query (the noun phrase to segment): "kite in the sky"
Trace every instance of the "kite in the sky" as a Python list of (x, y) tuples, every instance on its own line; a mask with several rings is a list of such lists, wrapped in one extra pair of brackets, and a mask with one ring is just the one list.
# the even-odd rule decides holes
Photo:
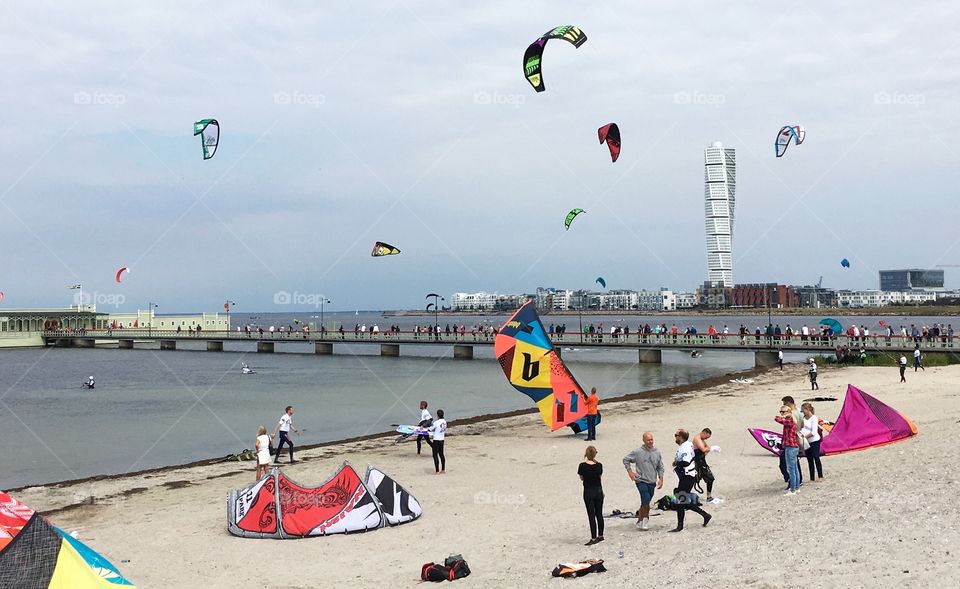
[(847, 258), (843, 258), (840, 263), (842, 267), (847, 268), (851, 267), (850, 266), (850, 263), (848, 259)]
[(598, 277), (595, 282), (599, 284), (604, 288), (606, 288), (606, 283), (603, 277)]
[(230, 301), (228, 301), (224, 303), (223, 307), (225, 312), (229, 313), (231, 308)]
[(549, 31), (528, 46), (523, 58), (524, 75), (537, 92), (543, 92), (545, 88), (542, 78), (541, 65), (542, 55), (547, 41), (551, 39), (564, 39), (578, 48), (587, 41), (587, 37), (578, 27), (571, 25), (561, 25)]
[(399, 254), (401, 250), (389, 244), (378, 241), (374, 245), (371, 254), (374, 257), (386, 256)]
[(204, 160), (210, 159), (214, 156), (218, 146), (220, 130), (218, 121), (215, 119), (202, 119), (194, 123), (194, 136), (201, 135)]
[(619, 128), (616, 123), (610, 123), (599, 128), (598, 131), (599, 142), (602, 144), (606, 142), (610, 152), (612, 162), (616, 162), (620, 154), (621, 146), (621, 137)]
[(4, 298), (5, 295), (4, 295), (3, 291), (0, 291), (0, 302), (2, 302)]
[(120, 284), (121, 282), (122, 275), (125, 273), (129, 273), (131, 271), (126, 267), (122, 267), (117, 270), (115, 277), (116, 284)]
[(586, 213), (583, 209), (579, 208), (573, 208), (567, 215), (564, 223), (567, 230), (568, 230), (575, 217), (582, 213)]
[(581, 387), (555, 350), (536, 312), (533, 301), (528, 301), (502, 326), (495, 337), (494, 346), (495, 354), (506, 377), (512, 386), (535, 402), (545, 423), (553, 431), (569, 425), (576, 434), (585, 429), (586, 397)]
[(805, 136), (805, 130), (799, 125), (787, 126), (782, 127), (777, 136), (775, 143), (775, 151), (778, 158), (783, 156), (791, 141), (793, 141), (795, 145), (799, 145), (803, 143)]

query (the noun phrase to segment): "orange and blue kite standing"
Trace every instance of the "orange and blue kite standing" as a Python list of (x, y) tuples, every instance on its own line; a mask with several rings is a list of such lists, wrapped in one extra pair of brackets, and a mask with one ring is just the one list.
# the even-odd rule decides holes
[(545, 423), (553, 431), (569, 425), (576, 434), (586, 430), (586, 396), (578, 383), (555, 350), (542, 324), (532, 301), (528, 301), (500, 328), (494, 342), (495, 354), (510, 384), (535, 402)]

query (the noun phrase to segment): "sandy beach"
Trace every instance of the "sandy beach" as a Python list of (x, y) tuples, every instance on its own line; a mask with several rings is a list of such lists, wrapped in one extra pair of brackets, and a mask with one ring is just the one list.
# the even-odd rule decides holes
[[(435, 477), (430, 455), (416, 456), (413, 443), (394, 445), (389, 437), (303, 451), (285, 473), (305, 486), (324, 482), (344, 459), (361, 471), (371, 463), (394, 477), (423, 503), (424, 516), (413, 523), (369, 533), (286, 541), (242, 539), (226, 533), (226, 493), (253, 483), (253, 462), (188, 467), (96, 481), (22, 489), (15, 494), (102, 553), (140, 587), (405, 587), (419, 583), (420, 564), (460, 552), (474, 572), (456, 584), (463, 587), (630, 586), (793, 587), (808, 583), (849, 587), (950, 586), (960, 581), (955, 565), (960, 536), (958, 457), (958, 366), (927, 369), (900, 385), (896, 368), (821, 368), (819, 396), (836, 396), (839, 401), (814, 403), (819, 418), (835, 420), (850, 382), (913, 419), (920, 435), (892, 445), (824, 459), (825, 481), (804, 484), (797, 496), (786, 496), (776, 460), (746, 433), (748, 426), (778, 430), (773, 418), (785, 393), (800, 399), (812, 396), (803, 365), (758, 373), (752, 385), (727, 383), (664, 397), (602, 403), (603, 422), (598, 429), (598, 460), (604, 464), (605, 511), (638, 509), (638, 493), (623, 471), (621, 457), (640, 444), (641, 432), (651, 430), (666, 462), (673, 458), (673, 430), (711, 428), (722, 452), (710, 458), (722, 504), (706, 506), (715, 517), (707, 529), (690, 513), (683, 533), (667, 534), (676, 522), (672, 511), (652, 518), (650, 532), (637, 531), (633, 520), (607, 519), (604, 543), (584, 548), (589, 532), (576, 471), (587, 443), (564, 432), (550, 433), (535, 414), (450, 427), (446, 444), (448, 473)], [(558, 562), (602, 557), (610, 572), (573, 581), (552, 579), (549, 572)], [(677, 482), (668, 470), (665, 491)], [(448, 418), (456, 418), (454, 407), (445, 407)]]

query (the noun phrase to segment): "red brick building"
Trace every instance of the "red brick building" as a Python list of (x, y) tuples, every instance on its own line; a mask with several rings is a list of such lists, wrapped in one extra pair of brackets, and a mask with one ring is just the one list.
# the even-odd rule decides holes
[(738, 284), (733, 287), (731, 294), (731, 307), (767, 308), (768, 304), (770, 308), (787, 308), (800, 306), (800, 299), (799, 292), (794, 287), (773, 283), (764, 283), (760, 284)]

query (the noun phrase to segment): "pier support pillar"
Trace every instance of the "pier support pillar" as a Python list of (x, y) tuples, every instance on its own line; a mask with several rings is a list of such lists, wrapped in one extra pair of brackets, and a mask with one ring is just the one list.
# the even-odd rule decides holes
[(778, 366), (778, 353), (775, 351), (755, 351), (755, 367), (761, 368), (770, 367)]
[(658, 349), (640, 349), (638, 361), (642, 364), (647, 364), (649, 363), (658, 364), (662, 363), (662, 351)]
[(130, 339), (119, 339), (118, 342), (118, 349), (134, 349), (134, 340)]
[(257, 341), (257, 352), (264, 353), (274, 353), (274, 342), (264, 341)]
[(176, 340), (166, 340), (160, 339), (160, 350), (176, 350)]
[(315, 354), (320, 355), (332, 355), (333, 351), (334, 343), (315, 342)]
[(54, 341), (54, 346), (59, 348), (64, 347), (70, 347), (71, 343), (71, 340), (66, 338), (59, 338)]
[(380, 345), (381, 356), (390, 357), (400, 357), (400, 344), (387, 344), (385, 343)]
[(474, 353), (473, 346), (467, 345), (454, 345), (454, 351), (453, 349), (455, 359), (473, 359)]
[(95, 340), (91, 338), (77, 338), (73, 340), (73, 346), (81, 348), (91, 348), (95, 347)]
[(211, 340), (213, 341), (207, 341), (206, 346), (207, 351), (217, 351), (222, 352), (224, 348), (223, 345), (224, 345), (223, 341)]

